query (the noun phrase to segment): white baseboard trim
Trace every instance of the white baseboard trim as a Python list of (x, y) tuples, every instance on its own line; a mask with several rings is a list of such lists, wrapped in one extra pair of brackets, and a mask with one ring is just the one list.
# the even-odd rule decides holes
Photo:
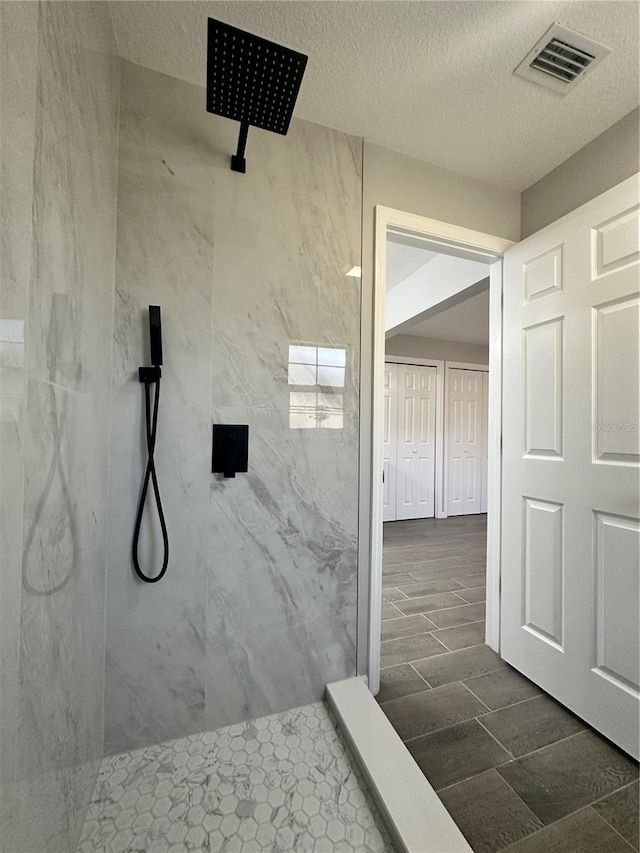
[(403, 853), (471, 853), (471, 848), (368, 689), (363, 679), (355, 677), (327, 685), (326, 692), (328, 702), (350, 746), (396, 844)]

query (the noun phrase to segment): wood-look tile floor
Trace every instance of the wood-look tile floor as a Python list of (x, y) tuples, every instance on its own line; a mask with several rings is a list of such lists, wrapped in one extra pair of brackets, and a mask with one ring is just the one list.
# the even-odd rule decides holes
[(638, 765), (505, 663), (484, 642), (486, 515), (386, 523), (384, 529), (383, 601), (381, 689), (377, 700), (476, 853), (494, 853), (505, 850), (521, 853), (624, 853), (639, 849)]

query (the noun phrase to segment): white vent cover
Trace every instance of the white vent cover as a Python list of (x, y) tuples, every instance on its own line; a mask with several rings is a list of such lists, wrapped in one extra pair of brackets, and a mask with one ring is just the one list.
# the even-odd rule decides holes
[(610, 49), (556, 23), (552, 25), (515, 70), (515, 74), (564, 94), (570, 90), (591, 71), (604, 57), (610, 53)]

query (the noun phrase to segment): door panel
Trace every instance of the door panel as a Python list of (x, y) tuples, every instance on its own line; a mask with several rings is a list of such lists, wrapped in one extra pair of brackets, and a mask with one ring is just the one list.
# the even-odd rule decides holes
[(640, 705), (639, 613), (640, 531), (638, 518), (640, 497), (639, 390), (638, 352), (640, 341), (638, 182), (637, 175), (505, 252), (504, 264), (503, 351), (503, 440), (501, 654), (507, 661), (628, 752), (638, 758)]
[(482, 512), (483, 484), (483, 472), (486, 462), (486, 431), (483, 421), (483, 372), (449, 368), (447, 372), (447, 385), (445, 393), (448, 409), (447, 472), (447, 516), (477, 513)]
[(524, 329), (524, 373), (525, 395), (525, 455), (562, 457), (562, 363), (563, 341), (563, 319), (559, 318), (542, 323)]
[[(632, 423), (638, 419), (639, 400), (638, 363), (638, 321), (640, 300), (631, 296), (594, 308), (595, 397), (594, 402), (596, 423), (605, 424)], [(637, 431), (621, 429), (617, 430), (602, 429), (596, 432), (595, 460), (633, 466), (639, 463)], [(621, 372), (620, 364), (631, 366), (631, 373)]]
[(639, 526), (637, 522), (597, 512), (594, 517), (596, 554), (595, 591), (595, 618), (596, 668), (600, 673), (621, 685), (637, 690), (640, 665), (640, 643), (632, 641), (625, 629), (638, 617), (636, 605), (640, 596), (638, 581), (637, 556)]
[(435, 513), (434, 487), (435, 483), (435, 428), (436, 378), (437, 372), (435, 367), (416, 367), (408, 365), (398, 365), (398, 479), (396, 513), (396, 519), (424, 518), (433, 517)]
[(487, 513), (488, 495), (488, 422), (489, 374), (483, 371), (482, 376), (482, 426), (483, 430), (482, 441), (483, 447), (482, 476), (481, 513)]
[(525, 498), (524, 505), (524, 575), (525, 581), (523, 607), (523, 624), (531, 632), (562, 649), (563, 623), (563, 577), (564, 573), (563, 554), (563, 506), (552, 502)]
[(391, 521), (396, 519), (397, 460), (397, 399), (398, 365), (386, 363), (384, 369), (383, 458), (383, 521)]

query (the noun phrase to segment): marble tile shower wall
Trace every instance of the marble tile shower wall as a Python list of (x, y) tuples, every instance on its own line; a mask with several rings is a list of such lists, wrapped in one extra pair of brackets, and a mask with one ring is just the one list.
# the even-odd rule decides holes
[(2, 3), (1, 7), (1, 155), (0, 454), (1, 499), (0, 572), (0, 848), (8, 852), (69, 850), (76, 844), (91, 795), (103, 748), (103, 714), (108, 428), (112, 365), (112, 312), (114, 283), (119, 67), (108, 9), (102, 2)]
[[(362, 140), (295, 119), (286, 138), (252, 129), (247, 144), (247, 175), (230, 172), (229, 157), (237, 144), (237, 124), (206, 114), (204, 89), (125, 62), (122, 71), (116, 279), (115, 342), (107, 619), (106, 752), (122, 751), (288, 709), (320, 699), (326, 682), (355, 674), (360, 281), (344, 274), (360, 261)], [(163, 306), (164, 362), (156, 463), (172, 543), (168, 575), (157, 585), (139, 585), (130, 569), (130, 541), (142, 469), (142, 397), (135, 371), (146, 359), (146, 305)], [(250, 472), (224, 482), (210, 473), (211, 425), (213, 421), (250, 424)], [(160, 558), (155, 524), (148, 518), (143, 545), (150, 572)]]

